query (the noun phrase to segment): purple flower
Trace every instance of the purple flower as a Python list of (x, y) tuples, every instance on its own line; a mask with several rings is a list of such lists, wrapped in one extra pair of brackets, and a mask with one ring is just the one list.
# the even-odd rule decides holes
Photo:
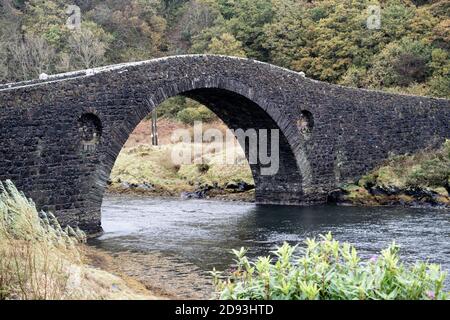
[(435, 293), (432, 291), (427, 291), (426, 294), (428, 298), (434, 300), (435, 298)]
[(378, 259), (378, 256), (376, 255), (372, 255), (370, 259), (369, 258), (369, 262), (374, 263), (376, 263)]

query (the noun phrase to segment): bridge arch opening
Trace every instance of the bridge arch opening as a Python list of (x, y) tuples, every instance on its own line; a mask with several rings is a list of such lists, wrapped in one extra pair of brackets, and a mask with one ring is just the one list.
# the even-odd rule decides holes
[[(256, 133), (256, 140), (252, 140), (252, 135), (244, 135), (244, 139), (237, 139), (242, 148), (249, 165), (255, 188), (255, 202), (260, 203), (273, 203), (282, 204), (297, 203), (301, 199), (302, 189), (302, 180), (295, 156), (285, 135), (271, 116), (259, 104), (240, 94), (229, 90), (214, 88), (205, 88), (185, 91), (178, 95), (196, 101), (210, 109), (230, 130)], [(154, 109), (158, 110), (159, 105), (141, 112), (135, 110), (128, 120), (119, 128), (108, 128), (109, 134), (112, 139), (103, 140), (103, 144), (109, 150), (103, 161), (104, 167), (99, 171), (100, 175), (97, 178), (104, 182), (105, 188), (107, 183), (111, 185), (110, 174), (123, 147), (127, 142), (131, 134), (142, 120), (149, 115), (149, 111)], [(275, 152), (278, 163), (275, 171), (265, 175), (264, 170), (274, 165), (269, 161), (275, 159)], [(101, 202), (103, 198), (104, 186), (101, 195), (96, 199)], [(199, 167), (199, 174), (207, 166)], [(259, 143), (256, 147), (249, 145), (255, 142)], [(267, 158), (261, 159), (260, 154), (265, 154)], [(140, 186), (144, 188), (151, 188), (151, 186)], [(273, 141), (275, 136), (278, 141)]]

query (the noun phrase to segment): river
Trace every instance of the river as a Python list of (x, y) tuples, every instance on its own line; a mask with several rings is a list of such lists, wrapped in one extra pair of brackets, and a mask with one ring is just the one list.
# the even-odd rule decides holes
[(422, 259), (441, 264), (444, 270), (450, 270), (450, 212), (443, 210), (391, 207), (347, 207), (327, 205), (308, 207), (292, 206), (258, 205), (250, 203), (201, 200), (186, 200), (130, 197), (131, 196), (105, 196), (102, 208), (102, 223), (105, 233), (93, 243), (97, 246), (112, 252), (128, 251), (155, 252), (165, 256), (175, 257), (180, 261), (195, 265), (201, 270), (208, 271), (214, 267), (219, 270), (226, 270), (232, 263), (232, 256), (229, 251), (243, 246), (250, 248), (249, 256), (267, 255), (272, 249), (286, 241), (294, 244), (304, 241), (306, 237), (313, 237), (330, 231), (336, 239), (354, 244), (364, 258), (376, 254), (395, 240), (401, 247), (400, 255), (407, 263)]

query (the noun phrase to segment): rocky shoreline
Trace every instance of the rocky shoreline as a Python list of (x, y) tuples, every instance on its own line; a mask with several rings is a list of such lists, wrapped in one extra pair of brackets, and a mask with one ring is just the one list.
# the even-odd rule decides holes
[(381, 206), (394, 206), (417, 207), (423, 208), (424, 207), (450, 209), (450, 202), (449, 189), (444, 187), (432, 189), (414, 186), (415, 187), (400, 188), (393, 186), (389, 186), (369, 185), (365, 186), (353, 185), (349, 185), (335, 190), (329, 193), (328, 200), (329, 203), (344, 205)]
[[(328, 196), (327, 202), (332, 204), (343, 205), (368, 206), (401, 206), (422, 208), (424, 207), (450, 209), (450, 188), (426, 188), (417, 186), (404, 188), (390, 186), (370, 185), (362, 186), (350, 184), (331, 191)], [(123, 182), (118, 185), (111, 185), (108, 189), (108, 194), (127, 194), (154, 197), (170, 198), (193, 199), (214, 199), (224, 201), (237, 201), (254, 202), (255, 186), (242, 181), (237, 182), (231, 182), (221, 186), (217, 184), (206, 184), (198, 185), (191, 191), (169, 191), (166, 189), (159, 188), (145, 182), (138, 184)]]
[(227, 183), (221, 186), (217, 183), (209, 184), (200, 184), (192, 186), (191, 190), (184, 191), (168, 190), (151, 184), (147, 182), (138, 183), (129, 183), (125, 181), (120, 181), (114, 184), (110, 183), (107, 190), (108, 194), (120, 194), (118, 195), (129, 194), (143, 196), (154, 197), (190, 199), (213, 199), (225, 201), (237, 201), (254, 202), (255, 186), (244, 181), (232, 182)]

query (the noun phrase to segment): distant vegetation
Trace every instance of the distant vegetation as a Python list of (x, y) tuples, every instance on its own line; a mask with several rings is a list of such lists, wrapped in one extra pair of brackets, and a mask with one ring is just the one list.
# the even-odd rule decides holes
[(446, 274), (442, 272), (438, 265), (419, 262), (413, 265), (406, 265), (401, 262), (399, 255), (399, 247), (395, 244), (368, 259), (363, 259), (359, 256), (355, 247), (347, 243), (339, 243), (329, 234), (318, 239), (307, 239), (304, 247), (294, 247), (286, 243), (273, 252), (274, 256), (260, 257), (254, 261), (248, 260), (244, 247), (239, 251), (233, 250), (235, 257), (236, 267), (224, 280), (217, 271), (211, 272), (214, 276), (219, 298), (227, 300), (384, 300), (437, 300), (448, 299), (449, 295), (443, 289)]
[[(82, 31), (70, 31), (65, 24), (68, 16), (65, 12), (67, 0), (0, 0), (0, 83), (35, 78), (41, 73), (53, 73), (183, 53), (217, 53), (257, 59), (306, 73), (310, 78), (352, 86), (450, 98), (450, 33), (450, 0), (415, 1), (407, 0), (385, 0), (378, 2), (370, 0), (350, 1), (324, 0), (320, 1), (300, 0), (115, 0), (72, 1), (82, 9)], [(381, 5), (381, 29), (369, 30), (366, 26), (369, 5)]]
[[(227, 185), (242, 182), (250, 185), (254, 185), (253, 177), (250, 168), (243, 152), (238, 144), (231, 149), (219, 150), (220, 145), (215, 147), (214, 143), (205, 143), (201, 146), (194, 144), (179, 143), (175, 144), (169, 143), (157, 147), (145, 145), (140, 145), (123, 149), (118, 156), (110, 176), (111, 182), (109, 190), (115, 192), (128, 192), (132, 191), (144, 194), (180, 197), (181, 193), (186, 191), (190, 192), (200, 189), (204, 186), (217, 186), (216, 190), (211, 190), (219, 196), (235, 197), (239, 195), (229, 193), (226, 189)], [(192, 164), (174, 164), (171, 157), (174, 152), (180, 151), (192, 153)], [(225, 160), (226, 150), (234, 155), (235, 164), (226, 164)], [(251, 192), (245, 194), (245, 199), (252, 200), (255, 194)], [(195, 148), (203, 148), (203, 154), (195, 154)]]

